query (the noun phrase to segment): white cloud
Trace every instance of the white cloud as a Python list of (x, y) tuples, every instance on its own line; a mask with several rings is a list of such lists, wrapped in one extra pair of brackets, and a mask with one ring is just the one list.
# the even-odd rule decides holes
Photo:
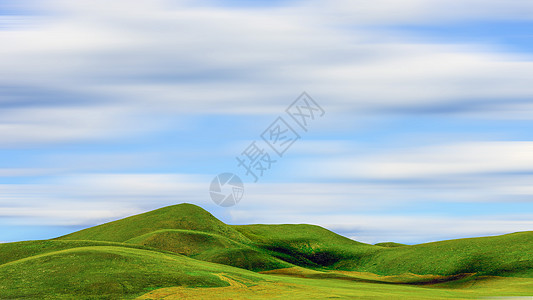
[[(127, 109), (96, 106), (97, 107), (66, 107), (14, 109), (12, 110), (8, 109), (4, 110), (0, 113), (1, 118), (0, 125), (0, 147), (12, 147), (23, 146), (29, 144), (39, 144), (43, 143), (88, 140), (95, 140), (105, 138), (109, 138), (130, 133), (134, 123), (132, 118), (128, 118), (129, 113)], [(137, 128), (138, 132), (143, 132), (142, 128)]]
[[(437, 44), (398, 34), (391, 29), (376, 29), (379, 25), (410, 24), (488, 19), (531, 19), (531, 1), (391, 1), (328, 1), (298, 2), (292, 6), (259, 10), (216, 7), (192, 1), (175, 1), (173, 5), (163, 1), (60, 1), (42, 2), (49, 15), (16, 19), (0, 32), (0, 148), (102, 139), (155, 131), (165, 126), (164, 118), (191, 113), (252, 114), (280, 113), (302, 90), (306, 90), (331, 114), (344, 112), (354, 119), (366, 117), (370, 112), (445, 111), (442, 107), (473, 117), (494, 119), (511, 118), (532, 119), (533, 105), (525, 100), (533, 97), (533, 63), (530, 58), (492, 49), (490, 45), (460, 44)], [(530, 177), (512, 178), (487, 178), (473, 173), (530, 171), (533, 166), (531, 142), (488, 142), (437, 146), (398, 152), (386, 151), (363, 157), (353, 155), (325, 161), (319, 173), (328, 178), (378, 180), (369, 184), (305, 183), (248, 185), (246, 199), (233, 211), (234, 221), (256, 222), (315, 223), (347, 230), (367, 241), (379, 236), (385, 238), (384, 231), (397, 227), (397, 235), (435, 238), (434, 233), (420, 227), (438, 227), (442, 236), (459, 235), (459, 229), (445, 224), (460, 224), (465, 229), (460, 233), (483, 234), (521, 230), (532, 223), (514, 220), (511, 214), (498, 221), (490, 218), (467, 221), (472, 217), (411, 220), (407, 217), (363, 216), (361, 212), (371, 213), (428, 199), (446, 202), (472, 202), (531, 199)], [(49, 183), (0, 185), (0, 215), (16, 217), (22, 223), (67, 225), (92, 224), (183, 201), (211, 205), (206, 190), (209, 179), (170, 174), (78, 174)], [(314, 154), (325, 149), (335, 156), (354, 146), (340, 141), (327, 144), (309, 141), (294, 147), (294, 153)], [(384, 179), (432, 179), (459, 174), (455, 181), (450, 176), (440, 183), (406, 185), (378, 182)], [(2, 169), (0, 175), (28, 175), (42, 172), (37, 169)], [(15, 87), (28, 93), (16, 93), (3, 87)], [(46, 98), (40, 91), (43, 87), (52, 92)], [(383, 227), (372, 227), (375, 222), (383, 222)], [(339, 220), (339, 209), (347, 213)]]
[[(423, 16), (432, 19), (434, 14), (460, 18), (476, 15), (507, 18), (525, 16), (532, 6), (524, 1), (500, 2), (460, 1), (410, 1), (400, 4), (393, 1), (361, 2), (347, 1), (300, 3), (293, 6), (260, 10), (215, 7), (183, 1), (172, 6), (162, 1), (121, 1), (111, 4), (107, 1), (53, 1), (49, 6), (51, 16), (40, 17), (38, 27), (0, 30), (0, 81), (4, 85), (26, 87), (46, 87), (53, 90), (71, 92), (86, 96), (71, 96), (64, 105), (79, 104), (79, 97), (94, 99), (94, 107), (85, 109), (50, 108), (47, 113), (65, 118), (65, 112), (74, 116), (59, 125), (41, 124), (38, 137), (30, 119), (36, 115), (32, 106), (40, 103), (39, 95), (29, 95), (32, 105), (22, 105), (17, 112), (18, 125), (2, 120), (0, 138), (4, 144), (89, 139), (123, 134), (135, 126), (124, 125), (125, 131), (108, 129), (134, 122), (139, 115), (180, 114), (195, 112), (260, 114), (278, 112), (303, 89), (316, 97), (328, 111), (347, 111), (363, 113), (368, 110), (396, 110), (437, 109), (444, 106), (453, 106), (459, 111), (476, 111), (481, 117), (514, 118), (516, 110), (522, 110), (521, 118), (533, 116), (531, 104), (525, 102), (519, 106), (511, 100), (531, 98), (533, 89), (529, 79), (533, 76), (533, 62), (519, 56), (491, 51), (488, 46), (413, 42), (407, 37), (393, 32), (358, 26), (358, 14), (369, 17), (378, 25), (393, 19), (392, 14), (414, 21)], [(341, 12), (349, 18), (354, 19), (353, 26), (332, 25), (329, 21)], [(75, 124), (67, 129), (64, 124), (71, 121)]]
[(467, 212), (454, 217), (429, 209), (424, 215), (399, 213), (407, 207), (416, 207), (430, 203), (460, 209), (462, 204), (475, 202), (496, 205), (504, 200), (510, 205), (515, 197), (519, 197), (516, 203), (524, 203), (522, 197), (532, 198), (533, 192), (530, 186), (531, 176), (514, 181), (508, 178), (495, 178), (492, 182), (467, 181), (420, 184), (409, 184), (376, 182), (372, 183), (245, 183), (245, 196), (237, 206), (222, 210), (209, 199), (208, 188), (212, 176), (180, 174), (77, 174), (37, 184), (0, 184), (0, 211), (4, 224), (17, 225), (90, 226), (144, 212), (164, 206), (187, 202), (202, 206), (224, 221), (230, 224), (271, 223), (300, 223), (317, 224), (364, 242), (374, 242), (388, 240), (401, 241), (427, 241), (435, 239), (496, 234), (526, 230), (532, 226), (529, 214), (506, 213), (496, 217), (485, 212)]
[(63, 171), (62, 169), (44, 168), (0, 168), (0, 177), (7, 177), (32, 176), (36, 176), (51, 175), (59, 173)]
[(207, 180), (202, 176), (171, 174), (81, 174), (65, 177), (57, 177), (53, 180), (37, 184), (0, 184), (0, 217), (16, 217), (4, 219), (18, 225), (95, 225), (104, 221), (109, 221), (160, 207), (185, 202), (191, 202), (202, 205), (211, 204), (207, 199), (208, 191)]
[(524, 172), (533, 170), (533, 142), (525, 141), (501, 141), (497, 142), (476, 142), (418, 147), (413, 147), (402, 150), (383, 149), (379, 153), (352, 157), (348, 156), (325, 159), (319, 162), (314, 162), (315, 168), (322, 170), (318, 177), (335, 178), (386, 179), (437, 179), (443, 176), (511, 172)]
[(372, 24), (425, 24), (479, 20), (532, 20), (533, 4), (527, 0), (512, 0), (508, 1), (494, 0), (406, 0), (402, 1), (386, 0), (367, 1), (363, 0), (344, 0), (318, 1), (307, 1), (309, 7), (320, 6), (324, 15), (330, 16), (331, 20), (338, 22)]

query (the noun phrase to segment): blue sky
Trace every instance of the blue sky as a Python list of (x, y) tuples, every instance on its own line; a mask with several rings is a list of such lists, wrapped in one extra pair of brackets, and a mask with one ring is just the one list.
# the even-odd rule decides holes
[[(0, 242), (50, 238), (79, 229), (184, 201), (200, 205), (227, 223), (315, 223), (354, 239), (371, 243), (386, 241), (412, 243), (531, 230), (533, 226), (533, 136), (533, 5), (527, 1), (442, 1), (438, 0), (380, 1), (80, 1), (0, 1), (0, 205)], [(238, 167), (235, 158), (253, 141), (260, 141), (262, 133), (305, 90), (326, 112), (311, 123), (307, 133), (297, 128), (301, 138), (256, 182)], [(213, 177), (222, 172), (235, 172), (245, 181), (245, 194), (240, 204), (226, 209), (211, 202), (207, 188)]]

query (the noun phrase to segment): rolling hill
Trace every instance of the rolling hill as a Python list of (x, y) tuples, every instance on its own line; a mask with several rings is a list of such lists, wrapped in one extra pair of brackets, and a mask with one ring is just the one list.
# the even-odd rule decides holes
[(159, 209), (90, 228), (83, 230), (61, 237), (62, 240), (92, 240), (122, 242), (157, 230), (168, 229), (173, 229), (192, 230), (200, 232), (212, 233), (220, 235), (239, 242), (250, 242), (248, 239), (232, 227), (225, 224), (203, 209), (197, 206), (188, 203), (184, 203)]
[(470, 273), (481, 275), (510, 276), (533, 277), (533, 232), (520, 232), (499, 236), (461, 239), (382, 249), (363, 261), (357, 260), (345, 260), (334, 266), (340, 269), (354, 269), (384, 275), (394, 275), (406, 273), (444, 275), (450, 275)]
[(0, 244), (0, 298), (82, 298), (131, 298), (143, 295), (147, 300), (165, 296), (170, 299), (195, 298), (215, 298), (224, 295), (239, 298), (255, 297), (309, 299), (324, 292), (343, 298), (364, 296), (387, 299), (414, 293), (422, 298), (472, 298), (490, 296), (533, 295), (533, 232), (522, 232), (498, 236), (452, 240), (415, 245), (388, 243), (370, 245), (351, 240), (318, 226), (301, 224), (267, 225), (227, 225), (200, 207), (190, 204), (178, 204), (86, 229), (50, 240), (21, 242)]

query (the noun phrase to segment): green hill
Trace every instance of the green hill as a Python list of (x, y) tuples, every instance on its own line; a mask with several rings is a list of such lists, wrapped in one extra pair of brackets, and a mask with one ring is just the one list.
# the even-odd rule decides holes
[(200, 260), (219, 263), (255, 271), (263, 271), (296, 266), (318, 269), (344, 270), (370, 272), (383, 275), (396, 275), (405, 273), (443, 275), (470, 273), (505, 276), (531, 276), (533, 249), (532, 232), (527, 232), (501, 236), (453, 240), (409, 246), (393, 243), (387, 243), (380, 245), (371, 245), (358, 242), (339, 235), (319, 226), (302, 224), (266, 225), (227, 225), (200, 207), (190, 204), (180, 204), (163, 208), (83, 230), (58, 238), (62, 241), (75, 240), (107, 241), (118, 242), (169, 251)]
[(133, 238), (155, 231), (165, 229), (180, 229), (193, 230), (201, 232), (214, 233), (241, 242), (249, 242), (249, 240), (233, 228), (225, 224), (203, 209), (195, 205), (185, 203), (183, 204), (175, 205), (162, 208), (152, 211), (93, 227), (60, 237), (59, 239), (66, 240), (92, 240), (105, 241), (124, 242)]
[(533, 277), (533, 232), (529, 231), (497, 236), (451, 240), (408, 246), (385, 248), (362, 260), (346, 260), (338, 263), (335, 268), (365, 271), (385, 275), (391, 275), (407, 273), (422, 274), (447, 275), (467, 273), (474, 273), (481, 275), (514, 276)]
[[(51, 240), (0, 244), (0, 299), (19, 298), (46, 298), (89, 299), (130, 298), (145, 294), (147, 300), (158, 295), (178, 300), (188, 295), (197, 298), (216, 298), (228, 294), (252, 298), (262, 295), (267, 299), (276, 297), (306, 299), (317, 293), (334, 293), (341, 298), (366, 297), (388, 299), (418, 293), (424, 299), (433, 297), (458, 299), (510, 295), (520, 296), (533, 294), (533, 232), (522, 232), (498, 236), (452, 240), (416, 245), (406, 245), (394, 243), (365, 244), (346, 238), (319, 226), (301, 224), (297, 225), (227, 225), (203, 209), (191, 204), (179, 204), (93, 227)], [(427, 288), (422, 291), (419, 284)]]
[(500, 236), (451, 240), (410, 246), (408, 245), (387, 243), (387, 247), (360, 243), (336, 234), (322, 227), (302, 224), (303, 225), (255, 225), (233, 226), (250, 239), (260, 248), (267, 250), (272, 255), (296, 265), (309, 268), (343, 270), (367, 272), (383, 275), (398, 275), (408, 273), (424, 275), (428, 274), (445, 276), (469, 273), (475, 273), (479, 275), (514, 276), (533, 277), (533, 232), (522, 232)]
[(39, 240), (37, 241), (31, 241), (8, 243), (4, 243), (0, 244), (0, 265), (29, 257), (73, 248), (95, 246), (117, 246), (131, 248), (153, 250), (162, 252), (166, 251), (151, 248), (139, 245), (130, 245), (121, 243), (94, 241), (78, 241), (74, 240), (70, 241), (54, 240)]
[(200, 287), (217, 287), (228, 286), (227, 282), (216, 275), (222, 272), (250, 281), (258, 281), (262, 279), (251, 272), (231, 267), (199, 261), (182, 256), (120, 246), (84, 246), (64, 250), (54, 251), (17, 260), (0, 265), (0, 298), (24, 298), (28, 299), (63, 298), (116, 298), (129, 295), (133, 296), (148, 292), (157, 288), (175, 286)]
[(123, 242), (129, 244), (141, 245), (185, 255), (200, 260), (219, 263), (256, 271), (261, 271), (294, 266), (286, 262), (264, 253), (252, 245), (251, 241), (231, 226), (225, 224), (203, 209), (197, 206), (185, 203), (159, 209), (75, 232), (58, 238), (58, 240), (83, 240)]
[(329, 267), (348, 258), (353, 260), (364, 257), (378, 250), (375, 246), (358, 242), (339, 235), (319, 226), (314, 225), (300, 224), (296, 225), (290, 224), (282, 225), (249, 225), (233, 226), (240, 232), (254, 242), (256, 246), (269, 252), (270, 254), (293, 264), (306, 267)]
[(407, 246), (404, 244), (393, 242), (380, 242), (382, 243), (378, 243), (374, 244), (375, 246), (388, 247), (396, 247)]
[(130, 239), (125, 243), (148, 246), (154, 248), (165, 250), (184, 255), (200, 260), (224, 264), (255, 271), (261, 271), (281, 268), (292, 267), (294, 266), (267, 254), (250, 244), (241, 243), (217, 234), (190, 230), (164, 229), (166, 230), (158, 230)]

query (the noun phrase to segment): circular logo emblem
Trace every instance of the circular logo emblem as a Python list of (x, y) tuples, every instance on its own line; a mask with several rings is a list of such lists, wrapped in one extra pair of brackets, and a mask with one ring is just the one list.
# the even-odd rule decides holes
[(210, 195), (212, 200), (217, 204), (224, 207), (229, 207), (234, 205), (238, 203), (241, 199), (243, 195), (244, 191), (244, 186), (240, 178), (236, 175), (232, 173), (221, 173), (212, 180), (210, 187)]

